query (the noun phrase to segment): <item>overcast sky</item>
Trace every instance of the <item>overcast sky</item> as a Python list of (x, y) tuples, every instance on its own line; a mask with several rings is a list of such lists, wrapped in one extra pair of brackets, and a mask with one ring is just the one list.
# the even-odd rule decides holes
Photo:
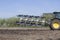
[(19, 14), (28, 15), (32, 15), (39, 16), (43, 14), (44, 13), (52, 12), (56, 11), (60, 11), (60, 0), (0, 0), (0, 17), (5, 18), (6, 18), (18, 15)]

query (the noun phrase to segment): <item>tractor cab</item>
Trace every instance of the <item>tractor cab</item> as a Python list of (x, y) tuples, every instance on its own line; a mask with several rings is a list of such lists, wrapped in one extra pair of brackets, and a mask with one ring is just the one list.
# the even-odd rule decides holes
[(55, 12), (53, 13), (55, 16), (55, 18), (60, 19), (60, 12)]

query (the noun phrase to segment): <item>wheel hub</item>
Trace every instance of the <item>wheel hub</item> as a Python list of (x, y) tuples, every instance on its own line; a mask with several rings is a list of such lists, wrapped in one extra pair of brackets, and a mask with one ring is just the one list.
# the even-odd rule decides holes
[(59, 23), (53, 23), (53, 28), (58, 29), (59, 27)]

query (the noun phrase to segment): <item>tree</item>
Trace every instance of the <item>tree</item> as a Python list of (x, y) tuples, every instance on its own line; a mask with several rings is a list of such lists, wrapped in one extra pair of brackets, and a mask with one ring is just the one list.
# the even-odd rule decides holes
[(11, 17), (11, 18), (6, 19), (6, 24), (9, 26), (17, 26), (16, 21), (19, 21), (19, 19), (15, 17)]
[(53, 13), (43, 13), (43, 15), (42, 15), (45, 19), (45, 25), (51, 24), (50, 23), (51, 19), (53, 19), (55, 17)]
[(43, 13), (43, 18), (44, 16), (46, 20), (53, 19), (54, 18), (54, 14), (52, 13)]

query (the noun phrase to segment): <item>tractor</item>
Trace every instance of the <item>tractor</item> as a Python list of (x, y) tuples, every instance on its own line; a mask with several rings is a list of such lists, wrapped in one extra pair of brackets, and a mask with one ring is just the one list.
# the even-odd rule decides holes
[(51, 30), (60, 30), (60, 12), (53, 12), (54, 16), (54, 17), (55, 18), (51, 19), (50, 23), (49, 27), (50, 25)]

